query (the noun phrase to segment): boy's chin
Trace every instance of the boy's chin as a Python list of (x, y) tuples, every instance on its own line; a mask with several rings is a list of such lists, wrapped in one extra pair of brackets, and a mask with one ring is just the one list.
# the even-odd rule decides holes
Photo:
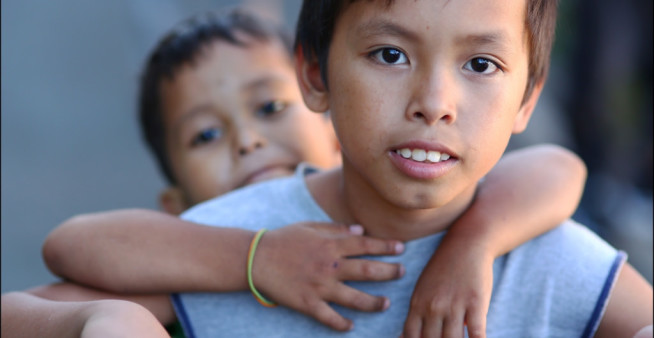
[(252, 174), (248, 177), (243, 185), (245, 186), (256, 183), (278, 178), (291, 176), (294, 172), (293, 168), (278, 166), (280, 167), (264, 168)]

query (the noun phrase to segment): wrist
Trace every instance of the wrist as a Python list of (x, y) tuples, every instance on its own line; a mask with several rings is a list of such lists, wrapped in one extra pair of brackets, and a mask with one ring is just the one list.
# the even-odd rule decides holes
[(261, 294), (257, 288), (254, 283), (254, 276), (253, 269), (254, 261), (257, 251), (258, 246), (263, 236), (267, 229), (263, 228), (256, 233), (251, 242), (249, 247), (247, 265), (247, 276), (249, 288), (251, 292), (257, 301), (262, 305), (266, 307), (274, 307), (278, 305)]
[(498, 226), (487, 220), (476, 220), (471, 217), (467, 217), (466, 219), (462, 218), (457, 221), (448, 231), (441, 242), (441, 246), (458, 248), (458, 250), (474, 250), (481, 254), (494, 258), (501, 256), (505, 252), (502, 252), (502, 240), (496, 236), (495, 230)]

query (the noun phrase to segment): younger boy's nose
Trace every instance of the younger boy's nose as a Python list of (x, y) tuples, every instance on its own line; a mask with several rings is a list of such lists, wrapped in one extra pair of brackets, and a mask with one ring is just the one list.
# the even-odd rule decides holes
[(265, 146), (265, 139), (261, 135), (256, 132), (252, 130), (244, 130), (239, 133), (237, 143), (238, 154), (243, 156)]

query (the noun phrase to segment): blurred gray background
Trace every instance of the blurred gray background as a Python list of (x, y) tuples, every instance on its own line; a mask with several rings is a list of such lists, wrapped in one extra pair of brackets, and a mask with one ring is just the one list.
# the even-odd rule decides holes
[[(147, 53), (172, 25), (195, 12), (238, 4), (242, 1), (198, 1), (142, 0), (94, 1), (73, 0), (47, 1), (4, 0), (1, 4), (2, 79), (1, 244), (2, 292), (24, 289), (58, 280), (45, 269), (40, 256), (40, 247), (47, 234), (56, 226), (73, 215), (111, 209), (136, 207), (157, 209), (156, 196), (165, 184), (140, 138), (135, 109), (138, 77)], [(651, 282), (652, 273), (652, 0), (618, 1), (563, 0), (550, 80), (527, 131), (510, 142), (512, 148), (540, 142), (559, 143), (579, 153), (589, 165), (590, 174), (586, 193), (575, 218), (585, 223), (616, 246), (630, 254), (630, 260)], [(300, 1), (243, 1), (283, 20), (293, 29)]]

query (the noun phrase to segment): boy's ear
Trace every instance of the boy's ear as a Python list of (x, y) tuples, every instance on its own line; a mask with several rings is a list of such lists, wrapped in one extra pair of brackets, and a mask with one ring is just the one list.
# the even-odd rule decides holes
[(305, 57), (302, 47), (298, 46), (295, 52), (296, 59), (295, 68), (299, 86), (305, 103), (309, 109), (315, 112), (325, 112), (329, 109), (327, 91), (321, 76), (320, 67), (317, 60), (310, 60)]
[(167, 213), (175, 215), (179, 215), (188, 208), (185, 196), (181, 189), (174, 187), (168, 187), (160, 193), (159, 200), (160, 207)]
[(522, 133), (526, 128), (530, 118), (537, 103), (543, 88), (544, 84), (544, 79), (535, 84), (533, 89), (528, 99), (524, 102), (519, 111), (514, 121), (514, 124), (512, 132), (516, 134)]

